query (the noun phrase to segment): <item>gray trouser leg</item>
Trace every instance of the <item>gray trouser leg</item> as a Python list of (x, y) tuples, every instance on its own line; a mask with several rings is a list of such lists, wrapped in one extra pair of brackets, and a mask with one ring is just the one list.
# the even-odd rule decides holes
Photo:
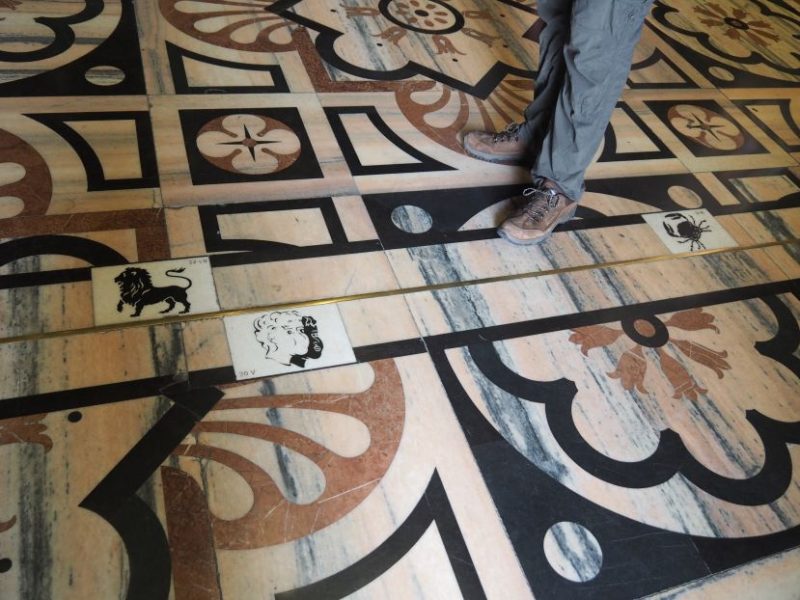
[(563, 83), (565, 66), (564, 57), (564, 48), (568, 40), (573, 0), (539, 0), (537, 8), (538, 16), (546, 24), (539, 37), (539, 66), (534, 88), (534, 100), (524, 111), (524, 128), (532, 140), (533, 155), (528, 157), (527, 164), (531, 165), (535, 163), (542, 142), (550, 128), (551, 117)]
[[(524, 112), (533, 132), (542, 131), (542, 123), (548, 123), (538, 155), (533, 163), (532, 175), (553, 180), (569, 197), (578, 200), (583, 192), (584, 175), (602, 139), (611, 115), (628, 76), (632, 55), (652, 0), (540, 0), (538, 5), (540, 14), (547, 24), (542, 33), (539, 75), (536, 84), (536, 95), (541, 94), (542, 101), (537, 104), (537, 98)], [(564, 11), (571, 8), (571, 18), (563, 18)]]

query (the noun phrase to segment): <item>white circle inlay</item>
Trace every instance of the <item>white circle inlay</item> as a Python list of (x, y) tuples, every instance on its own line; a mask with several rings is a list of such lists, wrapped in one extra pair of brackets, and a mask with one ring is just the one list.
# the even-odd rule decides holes
[(86, 71), (85, 76), (86, 80), (94, 85), (101, 86), (112, 86), (117, 85), (125, 79), (125, 72), (118, 68), (113, 66), (95, 66)]
[(433, 219), (427, 211), (419, 207), (411, 205), (397, 206), (392, 212), (391, 219), (396, 227), (404, 232), (417, 234), (429, 231), (433, 225)]
[(544, 553), (552, 569), (562, 577), (572, 582), (585, 582), (595, 578), (601, 570), (603, 558), (601, 547), (594, 535), (585, 527), (577, 523), (564, 521), (553, 525), (547, 532), (544, 539)]

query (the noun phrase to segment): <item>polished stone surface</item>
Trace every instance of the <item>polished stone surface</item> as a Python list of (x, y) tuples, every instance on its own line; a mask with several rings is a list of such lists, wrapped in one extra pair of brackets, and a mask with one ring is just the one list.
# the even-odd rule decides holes
[(364, 599), (798, 598), (800, 518), (800, 12), (790, 0), (658, 0), (646, 22), (628, 81), (589, 173), (578, 215), (538, 247), (513, 246), (495, 236), (512, 197), (529, 181), (526, 168), (475, 161), (460, 148), (463, 132), (499, 128), (518, 117), (532, 96), (540, 29), (535, 0), (0, 0), (0, 548), (0, 599), (125, 598), (136, 600)]

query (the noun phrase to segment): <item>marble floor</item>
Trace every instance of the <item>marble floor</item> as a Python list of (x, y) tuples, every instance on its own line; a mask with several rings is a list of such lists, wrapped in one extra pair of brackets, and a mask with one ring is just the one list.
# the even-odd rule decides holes
[(28, 600), (475, 599), (800, 599), (800, 8), (795, 0), (657, 0), (648, 18), (628, 81), (588, 175), (586, 194), (575, 218), (539, 247), (511, 246), (494, 232), (509, 208), (506, 198), (525, 187), (526, 168), (472, 160), (460, 147), (463, 131), (502, 128), (531, 101), (541, 27), (533, 0), (0, 0), (0, 598)]

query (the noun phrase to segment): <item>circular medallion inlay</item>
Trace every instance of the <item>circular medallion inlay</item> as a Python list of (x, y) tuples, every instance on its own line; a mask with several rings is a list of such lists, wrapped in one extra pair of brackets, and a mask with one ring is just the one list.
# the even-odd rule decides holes
[(300, 140), (290, 127), (277, 120), (259, 115), (249, 114), (235, 114), (215, 118), (204, 125), (198, 133), (197, 146), (204, 158), (219, 168), (233, 173), (249, 175), (265, 175), (285, 170), (295, 163), (300, 156), (301, 146)]
[(701, 106), (684, 104), (679, 104), (670, 108), (668, 112), (669, 123), (681, 134), (706, 147), (722, 151), (732, 151), (741, 148), (745, 141), (744, 135), (736, 124), (726, 117)]
[(395, 24), (403, 28), (420, 33), (433, 34), (448, 34), (460, 30), (464, 25), (465, 21), (463, 16), (453, 8), (438, 0), (381, 0), (379, 9), (385, 17)]

